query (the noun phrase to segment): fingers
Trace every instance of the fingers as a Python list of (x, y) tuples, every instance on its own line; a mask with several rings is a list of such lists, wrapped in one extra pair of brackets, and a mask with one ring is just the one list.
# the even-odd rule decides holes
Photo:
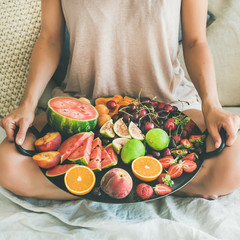
[(15, 122), (12, 118), (6, 118), (2, 119), (1, 123), (1, 127), (4, 128), (7, 136), (7, 138), (9, 141), (13, 141), (14, 139), (14, 131), (16, 127)]
[(235, 141), (237, 138), (237, 133), (239, 128), (240, 118), (237, 116), (234, 117), (230, 119), (229, 120), (226, 125), (223, 125), (224, 129), (226, 130), (228, 138), (227, 136), (226, 146), (227, 145), (228, 146), (232, 146)]
[(22, 145), (25, 139), (27, 131), (30, 125), (30, 123), (26, 121), (22, 121), (24, 120), (20, 121), (19, 126), (19, 130), (16, 137), (16, 142), (18, 145)]
[(219, 130), (216, 125), (212, 125), (214, 126), (209, 126), (208, 129), (209, 132), (212, 137), (215, 144), (215, 148), (219, 148), (222, 142), (221, 135), (220, 137)]

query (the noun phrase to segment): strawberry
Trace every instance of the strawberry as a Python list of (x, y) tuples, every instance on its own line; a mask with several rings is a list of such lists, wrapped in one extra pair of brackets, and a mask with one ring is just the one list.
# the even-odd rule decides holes
[(171, 155), (169, 156), (167, 156), (160, 159), (159, 160), (162, 165), (163, 168), (169, 168), (170, 166), (171, 165), (177, 162), (176, 161)]
[(171, 179), (171, 178), (168, 174), (164, 173), (162, 173), (158, 178), (158, 182), (164, 184), (165, 184), (172, 187), (172, 186), (174, 183)]
[(182, 161), (187, 160), (195, 161), (197, 159), (195, 158), (199, 158), (198, 157), (196, 153), (191, 153), (185, 156), (185, 157), (181, 159)]
[(136, 193), (141, 199), (146, 200), (144, 199), (149, 199), (153, 194), (153, 189), (150, 185), (143, 183), (142, 183), (138, 185), (136, 189)]
[(187, 149), (178, 149), (170, 151), (172, 152), (173, 156), (178, 157), (185, 157), (183, 156), (187, 155), (188, 151)]
[(181, 160), (179, 163), (175, 164), (174, 164), (171, 166), (170, 167), (168, 170), (168, 175), (170, 175), (171, 179), (176, 178), (182, 175), (183, 171), (183, 168)]
[(182, 163), (183, 170), (188, 173), (193, 172), (197, 167), (197, 166), (196, 162), (189, 160), (184, 160)]
[(190, 148), (194, 145), (187, 139), (182, 139), (180, 142), (184, 148)]
[(205, 135), (191, 135), (189, 138), (189, 140), (190, 142), (195, 144), (195, 146), (199, 146), (203, 144), (205, 139)]
[(172, 189), (168, 186), (164, 184), (157, 184), (154, 188), (155, 193), (158, 195), (164, 195), (169, 193), (172, 192)]

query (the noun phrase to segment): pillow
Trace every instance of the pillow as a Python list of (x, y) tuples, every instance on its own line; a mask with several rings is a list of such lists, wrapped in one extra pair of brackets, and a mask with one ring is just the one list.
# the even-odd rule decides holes
[[(207, 16), (207, 27), (214, 21), (215, 21), (216, 18), (215, 17), (210, 11), (208, 11)], [(179, 33), (179, 43), (183, 42), (182, 41), (182, 33), (181, 28), (181, 24), (180, 22)]]
[(21, 0), (17, 1), (9, 0), (1, 0), (0, 3), (0, 115), (3, 117), (13, 110), (18, 107), (24, 94), (29, 66), (29, 62), (32, 50), (40, 32), (41, 20), (41, 0)]

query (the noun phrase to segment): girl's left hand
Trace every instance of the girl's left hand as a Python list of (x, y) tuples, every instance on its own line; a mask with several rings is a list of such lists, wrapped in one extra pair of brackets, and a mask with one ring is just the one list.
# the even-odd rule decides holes
[(221, 144), (221, 138), (219, 132), (219, 130), (223, 127), (225, 130), (227, 134), (227, 138), (226, 145), (229, 146), (233, 145), (233, 144), (237, 138), (237, 134), (240, 124), (240, 117), (234, 114), (224, 110), (220, 107), (212, 107), (205, 109), (203, 107), (203, 112), (207, 128), (215, 143), (215, 147), (218, 148)]

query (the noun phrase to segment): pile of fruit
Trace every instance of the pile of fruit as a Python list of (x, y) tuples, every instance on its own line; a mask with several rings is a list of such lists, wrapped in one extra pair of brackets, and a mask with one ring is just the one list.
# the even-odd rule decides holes
[(51, 99), (48, 104), (47, 114), (48, 122), (55, 132), (50, 132), (35, 142), (35, 148), (39, 153), (33, 156), (33, 160), (42, 168), (46, 169), (45, 173), (48, 178), (63, 176), (66, 189), (76, 195), (83, 195), (89, 193), (100, 198), (102, 194), (118, 199), (125, 198), (131, 193), (144, 200), (156, 196), (170, 194), (174, 185), (174, 179), (178, 178), (184, 173), (190, 173), (197, 169), (196, 159), (201, 154), (205, 136), (194, 133), (195, 125), (191, 119), (182, 113), (174, 106), (145, 97), (132, 98), (127, 96), (116, 95), (111, 98), (96, 98), (95, 107), (89, 103), (87, 99), (77, 99), (66, 97), (60, 97)]

